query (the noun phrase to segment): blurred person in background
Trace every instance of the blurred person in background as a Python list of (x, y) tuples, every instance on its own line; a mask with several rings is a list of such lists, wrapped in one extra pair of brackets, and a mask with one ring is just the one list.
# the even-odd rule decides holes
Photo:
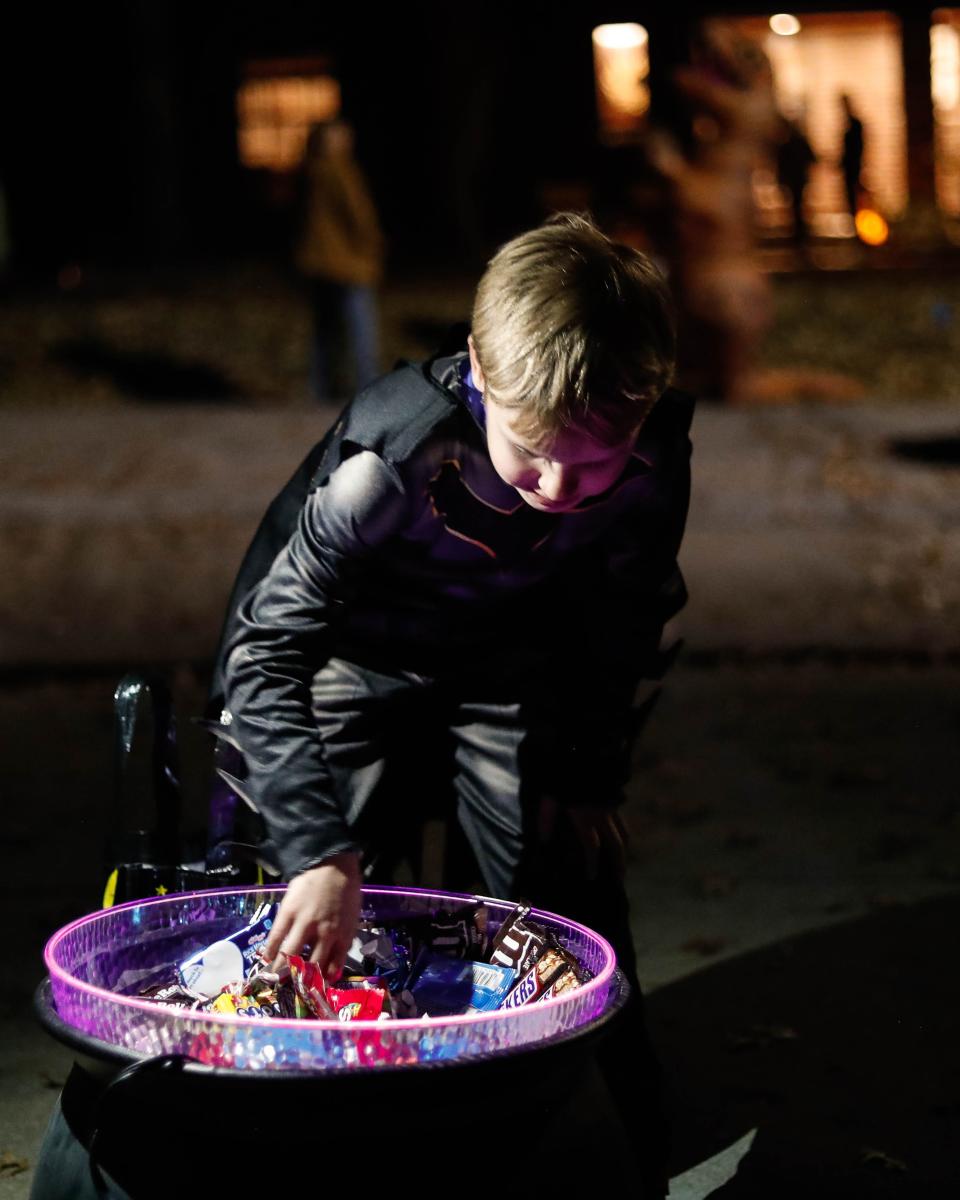
[(300, 180), (300, 217), (295, 253), (295, 265), (309, 283), (313, 321), (310, 372), (310, 390), (316, 401), (335, 400), (363, 387), (379, 374), (379, 346), (376, 289), (383, 271), (384, 240), (374, 203), (362, 172), (353, 155), (353, 130), (346, 122), (335, 120), (314, 125), (308, 134)]
[(809, 234), (803, 204), (805, 191), (811, 166), (817, 159), (798, 121), (785, 117), (783, 123), (783, 134), (776, 147), (776, 163), (778, 183), (789, 192), (793, 222), (793, 240), (798, 245), (806, 244)]
[(752, 179), (756, 165), (770, 160), (783, 122), (775, 102), (771, 67), (761, 47), (721, 20), (697, 22), (690, 32), (685, 59), (670, 72), (675, 110), (684, 112), (688, 128), (686, 138), (666, 126), (654, 126), (646, 140), (646, 152), (652, 166), (661, 175), (671, 214), (666, 241), (672, 288), (678, 304), (681, 332), (678, 377), (683, 387), (705, 399), (728, 401), (744, 398), (752, 386), (750, 374), (758, 345), (771, 320), (770, 283), (758, 260)]
[(858, 209), (861, 184), (860, 181), (864, 148), (864, 130), (862, 121), (855, 115), (849, 96), (842, 95), (840, 101), (844, 111), (846, 120), (843, 136), (843, 148), (840, 164), (843, 175), (848, 208), (851, 217), (855, 219)]

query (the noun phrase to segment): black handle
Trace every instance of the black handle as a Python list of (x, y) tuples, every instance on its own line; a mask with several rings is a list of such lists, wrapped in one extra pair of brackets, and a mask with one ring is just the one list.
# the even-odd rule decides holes
[[(163, 866), (176, 864), (179, 856), (179, 836), (181, 800), (175, 719), (170, 691), (163, 679), (129, 672), (118, 684), (114, 694), (114, 785), (113, 826), (108, 839), (109, 868), (122, 863), (143, 863)], [(131, 813), (144, 813), (145, 806), (130, 794), (131, 759), (137, 725), (145, 696), (152, 701), (152, 745), (150, 779), (154, 809), (153, 828), (130, 828)], [(135, 823), (142, 826), (142, 818)]]
[(157, 1056), (128, 1066), (112, 1079), (103, 1090), (91, 1115), (91, 1126), (88, 1144), (90, 1174), (97, 1196), (106, 1199), (117, 1194), (104, 1177), (103, 1170), (109, 1171), (109, 1157), (106, 1165), (101, 1161), (105, 1140), (110, 1144), (110, 1132), (120, 1118), (120, 1125), (143, 1099), (142, 1087), (154, 1091), (159, 1083), (173, 1079), (181, 1074), (187, 1064), (197, 1064), (197, 1060), (185, 1055), (172, 1054)]

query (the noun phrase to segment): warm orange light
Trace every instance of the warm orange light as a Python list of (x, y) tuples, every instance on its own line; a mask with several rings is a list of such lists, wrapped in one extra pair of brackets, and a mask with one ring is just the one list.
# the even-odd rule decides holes
[(635, 23), (599, 26), (594, 29), (592, 35), (598, 113), (602, 132), (610, 134), (629, 134), (637, 129), (650, 104), (649, 90), (646, 80), (649, 73), (648, 34), (644, 27)]
[(935, 109), (947, 112), (956, 108), (960, 100), (960, 29), (953, 25), (944, 23), (936, 23), (931, 26), (930, 34), (931, 48), (931, 91)]
[(335, 118), (340, 110), (340, 90), (338, 82), (329, 75), (313, 75), (267, 76), (250, 78), (242, 84), (237, 94), (239, 156), (243, 166), (280, 172), (293, 170), (302, 159), (310, 125)]
[(793, 14), (783, 13), (779, 13), (769, 17), (769, 25), (772, 32), (778, 35), (785, 36), (793, 36), (799, 33), (801, 29), (801, 25), (798, 19)]
[(870, 209), (862, 209), (857, 212), (855, 219), (855, 226), (857, 234), (861, 241), (868, 245), (877, 246), (884, 244), (887, 240), (889, 235), (889, 228), (887, 223), (879, 213)]
[(632, 49), (645, 46), (648, 41), (648, 35), (646, 29), (638, 23), (631, 23), (607, 24), (595, 27), (592, 35), (593, 43), (606, 49), (615, 49), (619, 50)]

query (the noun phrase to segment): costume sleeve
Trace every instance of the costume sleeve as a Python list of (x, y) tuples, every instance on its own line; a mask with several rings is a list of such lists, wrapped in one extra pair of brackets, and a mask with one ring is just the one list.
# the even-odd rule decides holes
[(561, 739), (556, 757), (555, 788), (560, 799), (607, 808), (619, 804), (629, 771), (629, 755), (643, 712), (632, 707), (640, 680), (661, 678), (671, 658), (659, 649), (664, 626), (684, 605), (688, 594), (677, 561), (689, 504), (690, 482), (690, 441), (685, 431), (662, 453), (648, 493), (615, 524), (593, 553), (597, 556), (580, 570), (576, 609), (579, 653), (559, 693), (567, 697), (558, 725)]
[(361, 575), (367, 555), (401, 525), (406, 504), (403, 486), (394, 470), (371, 451), (359, 451), (341, 463), (322, 486), (308, 495), (295, 531), (259, 584), (243, 599), (227, 655), (225, 674), (226, 703), (232, 718), (232, 734), (246, 757), (248, 789), (263, 818), (287, 879), (339, 852), (356, 848), (341, 809), (311, 710), (311, 681), (330, 654), (331, 632)]

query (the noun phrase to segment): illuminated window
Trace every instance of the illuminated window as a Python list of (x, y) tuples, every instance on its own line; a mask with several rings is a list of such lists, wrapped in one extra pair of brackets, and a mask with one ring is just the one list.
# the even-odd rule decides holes
[[(876, 208), (888, 220), (902, 215), (908, 201), (906, 128), (900, 23), (892, 14), (878, 11), (855, 13), (803, 13), (797, 28), (780, 21), (778, 32), (773, 31), (768, 17), (734, 19), (733, 24), (762, 45), (771, 62), (778, 105), (783, 114), (799, 121), (818, 161), (811, 168), (805, 195), (805, 208), (812, 233), (825, 237), (853, 237), (856, 229), (847, 208), (843, 176), (839, 165), (846, 122), (840, 97), (849, 96), (855, 113), (864, 125), (864, 151), (861, 180)], [(773, 233), (789, 229), (790, 217), (785, 193), (778, 198), (770, 168), (757, 173), (755, 191), (762, 227)]]
[(931, 29), (931, 91), (934, 114), (934, 162), (936, 195), (939, 206), (944, 213), (953, 218), (960, 218), (960, 9), (942, 9), (934, 11)]
[(326, 72), (326, 63), (320, 60), (286, 61), (248, 64), (246, 79), (237, 93), (238, 143), (240, 162), (247, 167), (282, 172), (293, 170), (302, 160), (307, 134), (314, 123), (335, 118), (340, 112), (340, 88), (336, 80)]
[(649, 72), (648, 35), (644, 27), (635, 23), (600, 25), (593, 30), (592, 39), (598, 116), (601, 136), (611, 140), (620, 140), (638, 132), (650, 103), (647, 79)]

